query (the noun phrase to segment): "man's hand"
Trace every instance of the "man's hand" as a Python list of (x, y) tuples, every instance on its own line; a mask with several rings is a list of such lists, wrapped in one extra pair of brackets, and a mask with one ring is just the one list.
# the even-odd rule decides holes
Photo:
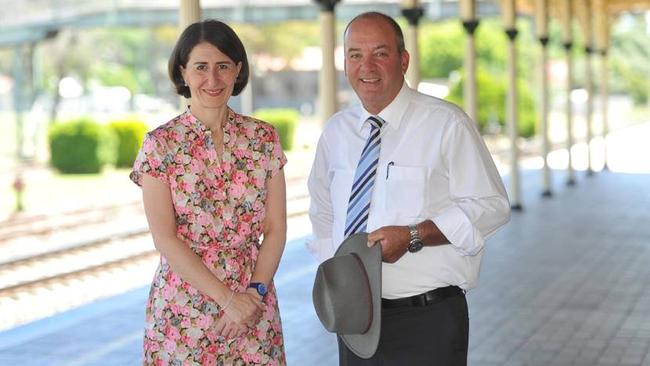
[(384, 262), (393, 263), (400, 259), (407, 251), (410, 240), (410, 232), (407, 226), (385, 226), (368, 234), (368, 245), (371, 246), (376, 244), (380, 244), (382, 249), (382, 258)]

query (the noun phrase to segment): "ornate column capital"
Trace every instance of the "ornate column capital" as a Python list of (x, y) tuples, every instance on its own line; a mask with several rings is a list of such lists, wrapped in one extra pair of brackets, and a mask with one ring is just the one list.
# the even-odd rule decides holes
[(477, 27), (479, 26), (480, 22), (477, 18), (472, 20), (463, 20), (462, 23), (465, 30), (467, 34), (472, 35), (474, 34)]
[(340, 1), (341, 0), (314, 0), (315, 4), (316, 2), (320, 7), (321, 11), (329, 12), (333, 12), (335, 7)]
[(410, 26), (417, 26), (421, 17), (424, 15), (424, 9), (421, 7), (415, 7), (413, 8), (404, 8), (401, 10), (402, 14), (408, 21)]
[(542, 46), (542, 47), (546, 47), (548, 45), (549, 41), (549, 37), (547, 36), (543, 36), (538, 38), (539, 41)]
[(514, 41), (516, 38), (518, 34), (518, 30), (515, 28), (509, 28), (511, 29), (506, 29), (505, 32), (508, 37), (511, 41)]

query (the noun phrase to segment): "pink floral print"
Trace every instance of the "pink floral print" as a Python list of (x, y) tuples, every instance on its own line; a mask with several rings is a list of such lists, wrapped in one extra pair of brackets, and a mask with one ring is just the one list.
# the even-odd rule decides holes
[[(265, 214), (266, 180), (279, 172), (286, 162), (276, 131), (267, 123), (229, 111), (224, 128), (224, 151), (217, 154), (209, 129), (194, 117), (189, 110), (147, 134), (129, 177), (140, 186), (143, 174), (147, 174), (169, 185), (174, 206), (178, 237), (202, 258), (203, 262), (218, 279), (235, 291), (242, 292), (247, 288), (257, 259)], [(221, 307), (215, 301), (201, 293), (174, 273), (162, 255), (152, 283), (146, 310), (144, 346), (144, 365), (286, 365), (280, 317), (275, 289), (272, 283), (264, 301), (266, 307), (258, 324), (239, 338), (225, 339), (216, 335), (211, 328), (223, 314)]]

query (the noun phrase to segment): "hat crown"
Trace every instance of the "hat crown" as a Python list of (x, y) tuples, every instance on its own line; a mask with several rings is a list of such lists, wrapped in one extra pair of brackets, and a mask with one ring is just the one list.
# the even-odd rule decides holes
[(328, 259), (319, 265), (316, 275), (313, 290), (313, 301), (316, 312), (320, 321), (328, 331), (337, 333), (348, 348), (358, 356), (362, 358), (370, 358), (375, 352), (379, 343), (381, 322), (381, 248), (378, 244), (368, 248), (367, 233), (356, 233), (345, 239), (338, 248), (333, 258)]
[[(352, 253), (345, 255), (331, 258), (321, 264), (317, 271), (314, 289), (314, 294), (321, 294), (314, 298), (314, 304), (317, 315), (323, 325), (328, 331), (340, 334), (363, 334), (369, 329), (372, 319), (372, 301), (368, 277), (363, 264), (357, 254)], [(351, 282), (351, 278), (358, 279)]]

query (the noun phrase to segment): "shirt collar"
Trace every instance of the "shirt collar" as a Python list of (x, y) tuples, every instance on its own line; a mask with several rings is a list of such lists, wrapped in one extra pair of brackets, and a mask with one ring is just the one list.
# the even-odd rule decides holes
[[(399, 92), (389, 105), (384, 108), (377, 116), (378, 116), (385, 121), (386, 125), (395, 130), (399, 128), (402, 118), (405, 113), (409, 103), (410, 95), (412, 91), (405, 81)], [(361, 111), (358, 123), (359, 132), (364, 128), (364, 124), (368, 117), (374, 115), (370, 113), (361, 105)]]
[[(190, 106), (188, 106), (184, 113), (181, 116), (181, 122), (192, 130), (198, 134), (205, 134), (212, 133), (208, 127), (192, 114)], [(235, 121), (236, 115), (234, 111), (228, 106), (227, 117), (224, 126), (224, 131), (226, 131), (230, 124)]]

